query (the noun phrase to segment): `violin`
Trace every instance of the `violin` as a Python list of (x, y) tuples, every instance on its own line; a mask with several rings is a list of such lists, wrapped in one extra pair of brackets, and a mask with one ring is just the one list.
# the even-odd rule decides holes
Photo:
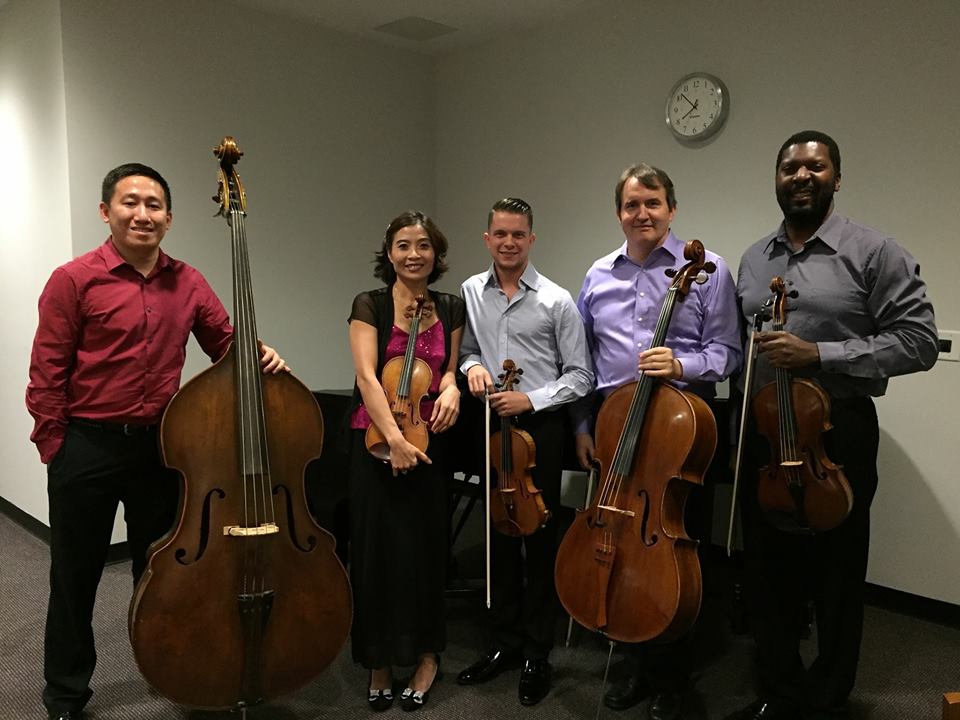
[[(691, 486), (701, 484), (716, 447), (717, 433), (713, 413), (702, 398), (643, 374), (638, 381), (625, 384), (608, 395), (597, 416), (595, 456), (602, 481), (588, 509), (579, 511), (559, 546), (555, 569), (556, 590), (565, 609), (579, 624), (622, 642), (640, 642), (657, 638), (670, 639), (682, 635), (692, 625), (699, 613), (702, 585), (696, 542), (686, 534), (683, 524), (684, 505)], [(673, 279), (660, 312), (651, 347), (663, 346), (675, 305), (686, 297), (693, 282), (704, 283), (717, 266), (705, 260), (704, 246), (697, 240), (690, 240), (683, 251), (687, 263), (679, 270), (666, 271)]]
[(218, 204), (232, 231), (235, 338), (222, 359), (190, 381), (174, 396), (161, 419), (160, 440), (164, 463), (181, 474), (180, 514), (174, 531), (154, 545), (144, 573), (135, 590), (129, 614), (129, 631), (134, 657), (147, 682), (165, 696), (181, 704), (204, 709), (241, 709), (293, 691), (315, 679), (337, 656), (349, 633), (353, 613), (349, 580), (334, 551), (334, 539), (314, 522), (305, 505), (304, 470), (322, 450), (323, 418), (312, 393), (290, 373), (262, 375), (245, 230), (246, 195), (234, 166), (242, 153), (231, 136), (213, 150), (220, 160)]
[[(838, 526), (851, 512), (854, 495), (842, 469), (828, 458), (823, 448), (822, 433), (830, 429), (830, 399), (823, 389), (810, 380), (793, 378), (786, 368), (775, 368), (775, 380), (760, 389), (753, 401), (752, 406), (758, 429), (770, 445), (772, 456), (770, 463), (759, 470), (758, 489), (759, 505), (773, 526), (788, 532), (803, 533), (822, 532)], [(787, 298), (797, 298), (796, 290), (788, 292), (783, 277), (774, 277), (770, 287), (775, 296), (772, 311), (773, 330), (780, 331), (784, 329), (787, 317)]]
[[(395, 357), (386, 362), (381, 374), (381, 384), (384, 389), (395, 422), (406, 440), (422, 452), (426, 452), (429, 441), (428, 427), (420, 415), (420, 401), (428, 394), (433, 378), (432, 370), (425, 361), (415, 356), (415, 352), (420, 323), (426, 311), (426, 298), (421, 295), (416, 298), (405, 352), (402, 357)], [(365, 435), (365, 446), (372, 455), (383, 462), (390, 462), (390, 447), (381, 430), (372, 422)]]
[[(493, 528), (503, 534), (515, 537), (530, 535), (545, 525), (552, 513), (546, 508), (541, 492), (533, 483), (531, 472), (535, 465), (536, 447), (533, 438), (525, 431), (516, 426), (515, 417), (500, 417), (500, 430), (491, 437), (491, 461), (497, 473), (497, 487), (492, 490), (489, 506)], [(523, 372), (512, 360), (506, 359), (503, 364), (503, 372), (499, 377), (501, 382), (498, 389), (505, 392), (513, 390)]]

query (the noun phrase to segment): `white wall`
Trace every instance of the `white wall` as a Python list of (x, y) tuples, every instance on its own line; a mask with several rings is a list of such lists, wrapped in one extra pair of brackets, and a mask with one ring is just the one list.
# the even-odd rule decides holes
[[(462, 277), (490, 263), (480, 239), (488, 206), (503, 195), (519, 195), (532, 203), (536, 216), (534, 259), (539, 269), (577, 294), (589, 263), (623, 242), (613, 207), (613, 187), (623, 167), (641, 159), (666, 169), (676, 183), (679, 206), (674, 228), (681, 238), (698, 237), (736, 266), (746, 246), (774, 228), (781, 218), (773, 193), (773, 169), (778, 146), (792, 131), (822, 128), (837, 139), (842, 152), (843, 186), (837, 199), (838, 211), (893, 234), (919, 259), (942, 329), (960, 328), (957, 245), (960, 143), (954, 119), (960, 115), (960, 97), (953, 91), (960, 68), (955, 38), (960, 34), (960, 5), (954, 0), (889, 0), (869, 5), (812, 0), (801, 5), (781, 0), (706, 3), (695, 0), (661, 3), (609, 0), (533, 33), (506, 34), (482, 47), (444, 57), (438, 64), (437, 209), (450, 235), (467, 244), (457, 255), (456, 270)], [(881, 485), (873, 510), (874, 538), (869, 580), (929, 597), (960, 603), (960, 576), (949, 568), (960, 552), (960, 508), (954, 465), (960, 416), (960, 363), (940, 363), (928, 374), (892, 380), (890, 394), (879, 402), (883, 440), (880, 459)], [(732, 111), (724, 131), (703, 147), (691, 148), (675, 143), (664, 123), (664, 102), (673, 82), (696, 69), (721, 76), (730, 90)]]
[(0, 8), (0, 265), (3, 274), (0, 289), (4, 351), (0, 355), (0, 436), (4, 437), (3, 471), (0, 475), (0, 496), (46, 523), (46, 476), (36, 451), (28, 439), (33, 423), (24, 406), (30, 350), (37, 322), (37, 300), (52, 268), (71, 257), (65, 115), (59, 3), (55, 0), (14, 0)]

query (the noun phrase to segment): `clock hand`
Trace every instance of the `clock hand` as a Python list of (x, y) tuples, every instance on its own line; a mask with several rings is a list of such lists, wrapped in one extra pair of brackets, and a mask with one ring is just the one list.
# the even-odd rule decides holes
[(696, 104), (690, 101), (684, 93), (681, 93), (681, 97), (694, 107), (696, 106)]
[[(697, 102), (692, 104), (692, 106), (688, 112), (681, 117), (681, 119), (685, 119), (692, 113), (699, 108), (698, 107), (699, 99)], [(695, 116), (693, 117), (699, 117), (699, 115)]]

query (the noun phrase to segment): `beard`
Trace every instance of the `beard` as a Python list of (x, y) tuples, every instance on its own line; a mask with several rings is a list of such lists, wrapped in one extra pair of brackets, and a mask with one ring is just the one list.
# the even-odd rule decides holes
[(799, 227), (818, 228), (829, 212), (833, 202), (834, 190), (832, 185), (819, 185), (815, 184), (810, 186), (810, 198), (795, 198), (793, 188), (782, 188), (778, 187), (776, 193), (777, 199), (785, 218), (791, 224)]

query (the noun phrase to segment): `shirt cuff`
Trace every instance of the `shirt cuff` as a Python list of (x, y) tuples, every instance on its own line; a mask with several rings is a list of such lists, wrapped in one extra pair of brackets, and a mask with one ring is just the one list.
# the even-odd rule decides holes
[(465, 377), (469, 370), (473, 367), (481, 364), (478, 360), (469, 358), (460, 365), (460, 371)]
[(683, 356), (674, 355), (674, 358), (680, 362), (682, 370), (682, 375), (678, 380), (687, 383), (698, 380), (704, 375), (706, 367), (706, 359), (699, 355)]
[(533, 407), (532, 412), (538, 412), (551, 406), (550, 397), (544, 388), (539, 388), (526, 393), (526, 394)]
[(820, 360), (820, 368), (828, 372), (844, 373), (846, 367), (846, 360), (842, 341), (834, 341), (830, 342), (816, 342)]

